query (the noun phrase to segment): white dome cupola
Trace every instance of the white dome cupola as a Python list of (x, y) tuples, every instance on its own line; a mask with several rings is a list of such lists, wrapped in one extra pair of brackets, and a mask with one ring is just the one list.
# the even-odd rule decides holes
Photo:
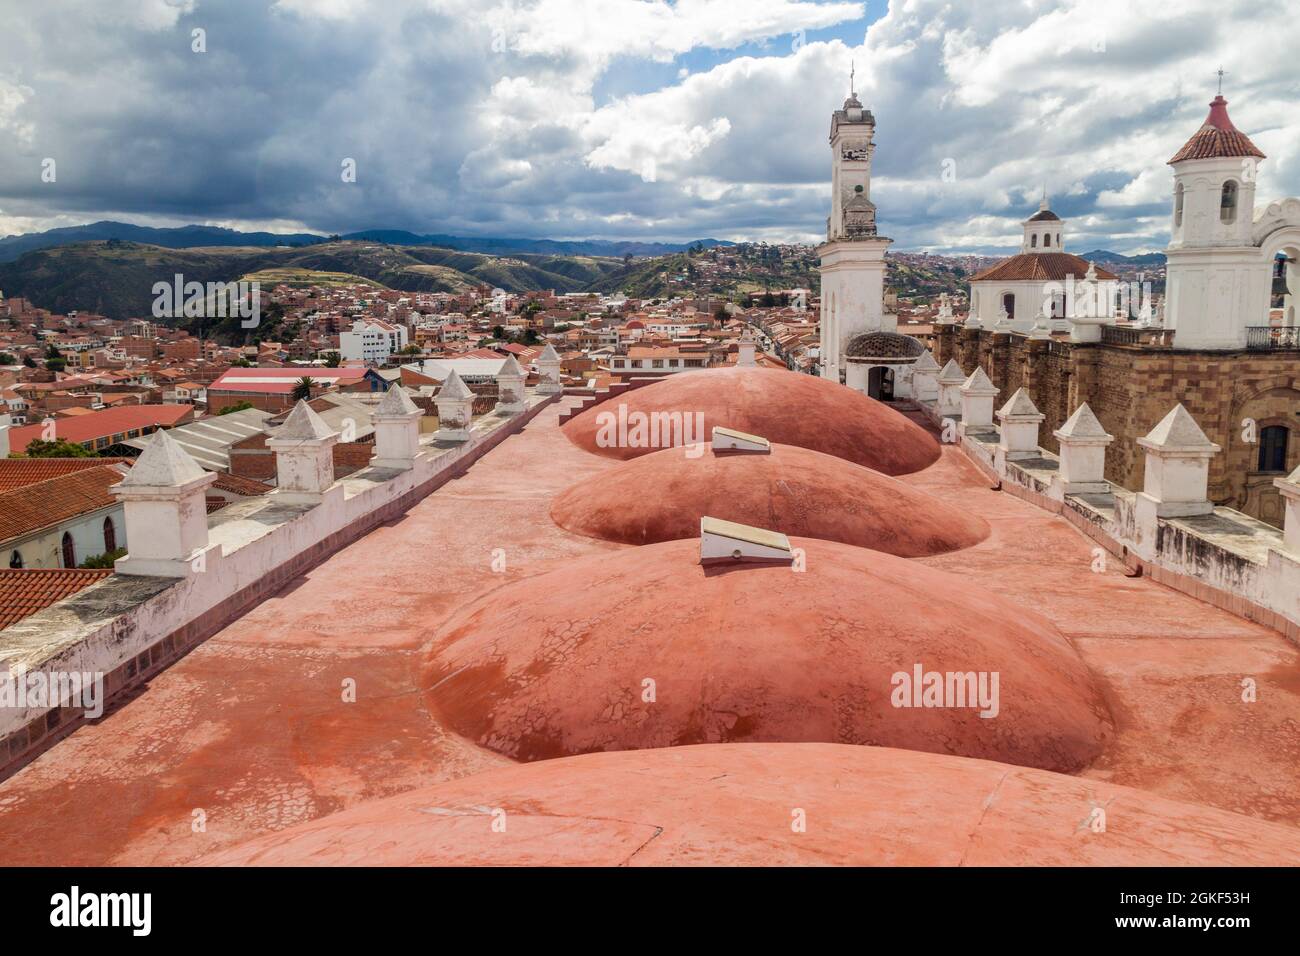
[(1064, 235), (1064, 221), (1049, 208), (1045, 193), (1037, 212), (1023, 223), (1024, 232), (1021, 253), (1051, 253), (1064, 251), (1063, 239)]

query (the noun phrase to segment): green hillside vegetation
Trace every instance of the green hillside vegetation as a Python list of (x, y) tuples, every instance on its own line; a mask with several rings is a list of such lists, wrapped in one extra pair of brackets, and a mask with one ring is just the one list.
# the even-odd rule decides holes
[[(458, 293), (484, 284), (511, 292), (552, 289), (558, 293), (584, 292), (621, 293), (638, 298), (660, 298), (690, 294), (726, 296), (735, 299), (772, 290), (819, 287), (816, 256), (813, 248), (742, 244), (720, 250), (702, 249), (635, 260), (587, 256), (515, 255), (504, 257), (425, 246), (395, 246), (373, 241), (336, 241), (300, 247), (231, 246), (173, 249), (113, 239), (61, 246), (30, 252), (10, 263), (0, 263), (0, 290), (56, 312), (91, 311), (117, 318), (151, 316), (155, 282), (171, 282), (179, 272), (186, 282), (230, 282), (254, 278), (265, 286), (279, 284), (336, 286), (358, 281), (404, 291)], [(966, 277), (961, 268), (911, 264), (889, 257), (887, 280), (889, 290), (922, 298), (961, 289)]]
[(56, 312), (91, 311), (115, 318), (151, 316), (155, 282), (171, 282), (178, 272), (186, 282), (233, 282), (245, 277), (271, 283), (338, 285), (350, 281), (363, 281), (403, 291), (459, 292), (484, 284), (516, 293), (540, 288), (569, 293), (585, 289), (595, 276), (620, 271), (621, 260), (589, 257), (533, 256), (504, 258), (431, 247), (398, 247), (375, 242), (343, 241), (300, 247), (216, 247), (172, 249), (118, 240), (109, 240), (68, 245), (29, 252), (13, 262), (0, 264), (0, 290)]

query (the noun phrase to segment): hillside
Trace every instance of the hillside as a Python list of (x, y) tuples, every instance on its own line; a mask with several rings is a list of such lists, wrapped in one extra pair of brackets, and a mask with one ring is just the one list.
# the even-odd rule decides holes
[(339, 277), (356, 276), (398, 290), (458, 292), (484, 283), (514, 292), (540, 288), (566, 292), (584, 290), (594, 279), (623, 270), (621, 259), (589, 257), (523, 256), (504, 258), (445, 249), (389, 246), (374, 242), (338, 241), (300, 247), (207, 247), (176, 249), (116, 240), (66, 245), (27, 253), (12, 263), (0, 263), (0, 288), (6, 295), (25, 297), (38, 306), (58, 312), (93, 311), (115, 318), (151, 315), (154, 283), (182, 274), (186, 281), (227, 282), (253, 276), (266, 280), (283, 275), (300, 282), (312, 274), (326, 274), (324, 282), (339, 282)]
[[(93, 241), (119, 240), (176, 249), (219, 247), (298, 247), (326, 243), (340, 239), (399, 246), (438, 247), (498, 256), (521, 255), (550, 257), (561, 256), (597, 257), (650, 256), (685, 250), (692, 243), (646, 242), (619, 240), (558, 240), (489, 237), (464, 237), (436, 234), (421, 235), (401, 230), (375, 229), (328, 237), (312, 233), (281, 234), (264, 232), (245, 232), (212, 226), (151, 227), (107, 220), (94, 223), (0, 238), (0, 263), (13, 261), (31, 251)], [(729, 245), (724, 240), (705, 239), (700, 241), (706, 246)]]

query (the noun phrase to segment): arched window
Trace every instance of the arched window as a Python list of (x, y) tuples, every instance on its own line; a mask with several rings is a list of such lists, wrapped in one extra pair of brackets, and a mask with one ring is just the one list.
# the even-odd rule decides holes
[(1051, 247), (1051, 234), (1044, 234), (1044, 247)]
[(12, 553), (9, 565), (10, 569), (22, 569), (24, 566), (24, 560), (20, 551), (14, 550)]
[(1037, 238), (1038, 240), (1037, 234), (1031, 234), (1031, 248), (1037, 248)]
[(110, 515), (104, 519), (103, 526), (104, 551), (107, 553), (115, 551), (117, 547), (116, 540), (115, 525)]
[(1221, 193), (1220, 214), (1221, 222), (1227, 224), (1235, 222), (1237, 210), (1238, 184), (1232, 180), (1228, 180), (1223, 185)]
[(62, 557), (64, 568), (77, 568), (74, 542), (70, 533), (65, 532), (62, 537)]
[(1181, 226), (1183, 218), (1184, 200), (1184, 186), (1181, 182), (1176, 185), (1175, 196), (1174, 223), (1175, 227)]
[(1282, 425), (1265, 426), (1261, 431), (1258, 464), (1258, 472), (1286, 472), (1289, 432), (1287, 427)]
[(1015, 294), (1008, 292), (1003, 295), (1002, 300), (1002, 305), (1006, 312), (1009, 318), (1014, 318), (1015, 314)]

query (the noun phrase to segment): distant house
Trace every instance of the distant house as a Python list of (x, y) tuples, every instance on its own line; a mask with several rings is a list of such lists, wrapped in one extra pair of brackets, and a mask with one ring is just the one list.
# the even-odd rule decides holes
[(208, 409), (214, 413), (230, 405), (247, 402), (260, 409), (274, 413), (286, 410), (292, 405), (292, 394), (299, 380), (305, 377), (312, 381), (314, 393), (327, 390), (358, 391), (369, 391), (371, 387), (364, 367), (347, 367), (329, 368), (312, 366), (292, 368), (230, 368), (207, 387)]
[(16, 453), (23, 453), (33, 440), (64, 440), (81, 445), (89, 451), (102, 452), (112, 451), (115, 445), (124, 444), (130, 439), (150, 434), (160, 428), (168, 428), (193, 420), (193, 407), (189, 405), (129, 405), (49, 420), (49, 425), (43, 422), (12, 428), (9, 434), (10, 449)]
[(76, 568), (89, 557), (101, 555), (127, 545), (123, 507), (108, 489), (120, 482), (128, 470), (127, 463), (97, 459), (0, 459), (0, 555), (6, 568)]

